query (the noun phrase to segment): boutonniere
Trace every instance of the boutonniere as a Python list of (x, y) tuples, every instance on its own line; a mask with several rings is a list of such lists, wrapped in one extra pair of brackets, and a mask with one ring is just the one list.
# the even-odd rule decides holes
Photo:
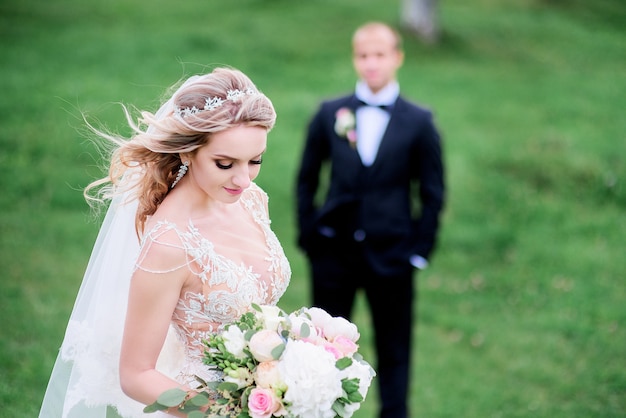
[(341, 137), (347, 139), (350, 145), (353, 149), (356, 148), (357, 135), (356, 134), (356, 119), (354, 114), (352, 110), (348, 108), (344, 107), (336, 111), (335, 132)]

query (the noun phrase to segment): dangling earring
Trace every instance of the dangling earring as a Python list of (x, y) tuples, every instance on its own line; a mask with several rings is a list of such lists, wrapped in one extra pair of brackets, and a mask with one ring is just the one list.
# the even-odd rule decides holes
[(185, 161), (179, 168), (176, 178), (172, 184), (171, 187), (172, 188), (181, 180), (188, 170), (189, 162), (190, 161)]

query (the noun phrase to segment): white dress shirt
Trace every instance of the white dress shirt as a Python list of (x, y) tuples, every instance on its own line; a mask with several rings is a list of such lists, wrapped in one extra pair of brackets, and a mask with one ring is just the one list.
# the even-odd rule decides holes
[(357, 152), (358, 150), (362, 163), (366, 166), (371, 166), (375, 160), (382, 139), (390, 119), (390, 113), (378, 106), (389, 106), (394, 104), (399, 94), (399, 84), (395, 81), (390, 83), (375, 95), (363, 81), (358, 81), (356, 86), (355, 93), (356, 97), (368, 105), (357, 108), (356, 114)]

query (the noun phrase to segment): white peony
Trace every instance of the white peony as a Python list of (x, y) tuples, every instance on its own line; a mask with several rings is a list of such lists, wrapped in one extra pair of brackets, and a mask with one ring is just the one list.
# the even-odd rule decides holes
[(324, 326), (323, 331), (325, 336), (329, 341), (333, 341), (336, 337), (341, 336), (348, 338), (354, 342), (358, 341), (360, 335), (357, 328), (355, 324), (342, 317), (334, 317), (327, 321)]
[(332, 409), (333, 402), (344, 394), (343, 393), (339, 371), (335, 366), (335, 358), (323, 348), (303, 341), (289, 340), (279, 363), (279, 370), (287, 389), (284, 395), (284, 401), (289, 404), (290, 415), (311, 418), (335, 418), (335, 413)]
[(315, 326), (321, 329), (323, 329), (327, 322), (331, 320), (333, 317), (324, 310), (320, 308), (315, 307), (312, 307), (304, 310), (304, 312), (310, 315), (312, 321)]
[(228, 329), (224, 331), (222, 335), (224, 340), (224, 344), (227, 351), (233, 355), (238, 358), (244, 358), (245, 356), (244, 350), (246, 343), (245, 336), (243, 332), (239, 327), (235, 325), (230, 325)]

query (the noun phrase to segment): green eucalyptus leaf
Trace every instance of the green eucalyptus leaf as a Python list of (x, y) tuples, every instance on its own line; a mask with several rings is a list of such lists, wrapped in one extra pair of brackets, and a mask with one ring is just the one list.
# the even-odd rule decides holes
[(300, 334), (302, 338), (307, 338), (309, 337), (311, 332), (310, 329), (309, 325), (307, 323), (303, 322), (301, 325), (300, 330)]
[(219, 390), (218, 389), (218, 386), (222, 383), (218, 381), (212, 381), (206, 383), (206, 387), (207, 389), (211, 389), (215, 391)]
[(238, 390), (238, 386), (236, 383), (228, 382), (221, 382), (218, 386), (218, 390), (223, 391), (234, 392)]
[(274, 360), (278, 360), (280, 358), (284, 351), (286, 347), (286, 344), (283, 343), (274, 348), (271, 352), (271, 354)]
[(185, 399), (188, 393), (178, 388), (174, 388), (176, 389), (171, 389), (164, 392), (157, 398), (157, 402), (168, 407), (173, 407), (178, 405), (182, 403)]
[(151, 413), (168, 409), (168, 407), (164, 405), (162, 405), (157, 402), (154, 403), (146, 406), (143, 410), (144, 413)]
[(188, 414), (195, 411), (200, 411), (201, 409), (201, 407), (200, 406), (190, 405), (189, 403), (185, 402), (183, 406), (178, 408), (178, 410), (186, 414)]
[(257, 331), (253, 329), (248, 329), (244, 334), (244, 339), (249, 342), (254, 334), (256, 334)]
[(205, 392), (201, 392), (189, 399), (190, 400), (186, 403), (196, 406), (204, 406), (208, 404), (209, 402), (209, 396)]

